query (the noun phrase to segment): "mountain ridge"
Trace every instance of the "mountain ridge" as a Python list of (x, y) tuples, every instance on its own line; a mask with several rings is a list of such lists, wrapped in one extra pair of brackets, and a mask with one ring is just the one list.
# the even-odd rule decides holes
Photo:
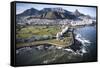
[[(66, 10), (62, 8), (44, 8), (40, 10), (38, 10), (34, 8), (31, 8), (26, 10), (22, 13), (16, 15), (19, 17), (20, 16), (33, 16), (30, 18), (42, 18), (47, 19), (45, 18), (50, 19), (75, 19), (81, 16), (87, 16), (83, 14), (78, 11), (78, 9), (75, 10), (75, 12), (73, 12)], [(89, 14), (87, 17), (88, 18), (90, 18)]]

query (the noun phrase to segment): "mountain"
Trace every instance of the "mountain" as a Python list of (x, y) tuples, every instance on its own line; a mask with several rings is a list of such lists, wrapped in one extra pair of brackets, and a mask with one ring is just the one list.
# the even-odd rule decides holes
[(31, 19), (36, 18), (49, 19), (75, 19), (76, 20), (80, 18), (81, 19), (88, 18), (92, 18), (88, 15), (85, 15), (79, 12), (77, 8), (75, 11), (76, 12), (71, 12), (62, 8), (56, 7), (58, 8), (43, 8), (42, 10), (38, 10), (34, 8), (31, 8), (26, 10), (22, 13), (16, 15), (17, 17), (18, 18), (23, 17), (27, 17), (28, 16), (27, 20), (28, 18), (28, 20)]
[(72, 13), (72, 12), (65, 10), (61, 8), (45, 8), (40, 11), (43, 12), (41, 16), (41, 18), (45, 18), (54, 19), (66, 19), (64, 18), (69, 19), (74, 19), (75, 17)]
[(40, 11), (36, 9), (33, 8), (29, 9), (28, 9), (23, 12), (24, 13), (17, 14), (17, 17), (28, 16), (33, 16), (27, 19), (34, 18), (42, 18), (55, 19), (63, 19), (61, 18), (66, 19), (64, 18), (72, 19), (76, 18), (75, 15), (72, 14), (72, 12), (65, 10), (61, 8), (44, 8), (41, 10)]
[(56, 12), (49, 11), (44, 13), (41, 15), (41, 19), (42, 18), (54, 19), (61, 18), (61, 15), (60, 14)]
[(40, 11), (47, 12), (51, 11), (54, 12), (58, 12), (63, 13), (67, 10), (65, 10), (61, 8), (57, 7), (58, 8), (44, 8)]
[(41, 19), (42, 18), (55, 19), (66, 19), (64, 18), (68, 19), (72, 19), (73, 18), (74, 19), (76, 17), (70, 14), (57, 12), (49, 11), (44, 13), (41, 15)]
[(72, 13), (77, 17), (81, 19), (90, 19), (93, 18), (89, 15), (86, 15), (82, 13), (80, 13), (76, 8), (75, 12)]
[(27, 16), (38, 15), (39, 13), (39, 11), (38, 10), (34, 8), (31, 8), (26, 10), (22, 13), (21, 14), (17, 14), (17, 16)]
[(74, 13), (72, 13), (76, 16), (85, 16), (85, 15), (81, 13), (76, 9)]

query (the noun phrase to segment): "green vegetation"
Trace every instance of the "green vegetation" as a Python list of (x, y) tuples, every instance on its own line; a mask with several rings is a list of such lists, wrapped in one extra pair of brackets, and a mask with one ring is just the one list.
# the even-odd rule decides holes
[(72, 37), (67, 37), (62, 40), (50, 39), (52, 40), (44, 40), (38, 41), (34, 41), (30, 43), (25, 43), (27, 42), (23, 43), (17, 43), (17, 47), (29, 46), (33, 45), (42, 44), (47, 44), (45, 43), (49, 44), (53, 44), (59, 46), (66, 47), (64, 46), (69, 46), (69, 45), (72, 41)]
[(57, 31), (58, 32), (62, 30), (58, 27), (60, 26), (27, 26), (23, 28), (19, 31), (17, 31), (17, 33), (16, 37), (19, 38), (28, 38), (33, 36), (31, 35), (36, 35), (40, 36), (47, 35), (52, 35), (52, 36), (56, 35)]
[[(72, 42), (72, 38), (71, 33), (68, 33), (64, 35), (65, 37), (61, 40), (56, 40), (56, 34), (61, 31), (61, 27), (59, 26), (30, 26), (28, 25), (23, 27), (21, 26), (22, 27), (18, 26), (18, 28), (16, 30), (17, 34), (16, 35), (17, 40), (19, 37), (21, 40), (21, 42), (19, 42), (19, 39), (16, 45), (18, 47), (28, 46), (42, 44), (47, 44), (45, 43), (50, 44), (51, 44), (59, 46), (67, 46)], [(20, 31), (19, 29), (20, 27)], [(24, 38), (24, 42), (23, 40)]]

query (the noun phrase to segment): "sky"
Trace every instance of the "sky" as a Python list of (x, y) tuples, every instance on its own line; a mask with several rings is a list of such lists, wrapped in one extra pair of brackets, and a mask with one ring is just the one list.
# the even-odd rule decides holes
[(96, 8), (94, 7), (89, 7), (75, 6), (71, 6), (57, 5), (52, 5), (42, 4), (38, 4), (24, 3), (16, 3), (16, 14), (19, 14), (23, 12), (28, 9), (33, 8), (40, 10), (44, 8), (53, 8), (60, 7), (66, 10), (73, 12), (77, 9), (80, 11), (78, 12), (84, 13), (82, 14), (93, 16), (91, 17), (96, 17)]

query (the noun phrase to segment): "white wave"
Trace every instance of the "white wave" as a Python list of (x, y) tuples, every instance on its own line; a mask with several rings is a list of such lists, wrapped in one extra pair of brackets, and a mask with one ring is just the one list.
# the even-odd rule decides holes
[(82, 50), (82, 53), (87, 53), (86, 49), (84, 48), (82, 48), (81, 52)]
[(57, 49), (62, 49), (62, 47), (57, 47)]
[(88, 40), (87, 40), (84, 38), (79, 34), (77, 34), (75, 38), (76, 39), (80, 42), (82, 43), (81, 49), (75, 52), (78, 54), (82, 55), (83, 57), (83, 54), (87, 53), (86, 47), (88, 43), (89, 44), (92, 43)]
[(70, 52), (75, 52), (71, 49), (65, 48), (67, 49), (63, 49)]
[(81, 34), (77, 34), (75, 38), (76, 39), (82, 43), (92, 43), (88, 40), (87, 40), (80, 35)]
[(86, 47), (82, 47), (80, 50), (74, 51), (71, 49), (67, 49), (69, 48), (63, 49), (65, 50), (72, 53), (72, 54), (77, 55), (83, 56), (83, 54), (87, 53), (87, 52), (85, 48)]
[(88, 40), (85, 40), (84, 38), (84, 42), (87, 43), (92, 43)]

